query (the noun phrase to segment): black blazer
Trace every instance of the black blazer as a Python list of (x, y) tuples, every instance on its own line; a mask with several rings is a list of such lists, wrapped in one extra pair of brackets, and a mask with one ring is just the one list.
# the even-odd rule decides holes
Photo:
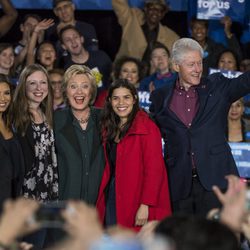
[(199, 101), (199, 109), (194, 119), (190, 128), (186, 127), (175, 114), (169, 108), (172, 94), (174, 89), (175, 83), (153, 91), (150, 98), (152, 102), (150, 109), (153, 116), (160, 128), (166, 145), (166, 162), (168, 170), (171, 195), (173, 202), (187, 197), (190, 191), (192, 182), (192, 168), (191, 155), (193, 155), (194, 160), (201, 183), (205, 189), (211, 191), (212, 185), (217, 185), (221, 188), (226, 188), (227, 184), (225, 176), (229, 174), (239, 175), (225, 135), (225, 131), (227, 124), (227, 116), (231, 103), (250, 92), (250, 71), (234, 79), (229, 79), (218, 73), (209, 76), (209, 77), (202, 79), (197, 89)]
[(80, 142), (78, 142), (84, 138), (79, 138), (75, 130), (73, 114), (70, 108), (68, 107), (56, 111), (54, 117), (54, 129), (58, 163), (59, 179), (59, 200), (77, 199), (81, 199), (90, 204), (94, 205), (96, 202), (103, 172), (105, 164), (104, 153), (101, 138), (100, 122), (101, 110), (93, 107), (91, 107), (91, 112), (88, 126), (91, 127), (91, 132), (86, 133), (86, 138), (89, 144), (89, 155), (90, 159), (89, 164), (85, 164), (83, 168), (83, 159), (85, 156), (81, 149)]
[(9, 198), (14, 198), (18, 197), (21, 193), (21, 189), (23, 181), (24, 167), (23, 157), (20, 145), (19, 145), (17, 139), (16, 142), (16, 154), (14, 159), (11, 158), (13, 157), (10, 153), (6, 146), (5, 140), (0, 133), (0, 166), (1, 164), (0, 171), (0, 211), (1, 211), (4, 201)]
[(35, 148), (35, 142), (34, 142), (32, 126), (30, 123), (29, 125), (26, 132), (24, 136), (20, 135), (22, 134), (17, 134), (18, 140), (21, 146), (24, 158), (25, 168), (25, 173), (27, 173), (32, 168), (35, 158), (35, 151), (34, 146)]

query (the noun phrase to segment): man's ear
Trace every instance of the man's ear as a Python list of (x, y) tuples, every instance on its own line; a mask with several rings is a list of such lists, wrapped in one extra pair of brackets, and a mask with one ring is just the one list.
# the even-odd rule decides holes
[(63, 43), (61, 43), (61, 47), (65, 50), (67, 50)]
[(162, 11), (162, 15), (161, 19), (165, 18), (164, 17), (168, 11), (167, 9), (166, 9)]
[(175, 63), (172, 63), (172, 67), (174, 71), (179, 72), (180, 68), (179, 64)]
[(54, 12), (55, 16), (59, 17), (58, 16), (56, 9), (57, 8), (53, 8), (53, 14)]
[(19, 27), (21, 32), (25, 31), (24, 30), (24, 25), (22, 24), (21, 23)]
[(84, 37), (82, 35), (80, 36), (81, 42), (83, 45), (84, 43)]

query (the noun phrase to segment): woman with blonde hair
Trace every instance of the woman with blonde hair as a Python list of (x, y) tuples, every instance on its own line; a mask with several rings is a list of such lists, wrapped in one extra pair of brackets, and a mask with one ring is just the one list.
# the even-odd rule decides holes
[(83, 200), (90, 204), (95, 204), (97, 199), (98, 191), (104, 167), (104, 158), (100, 130), (100, 110), (92, 106), (95, 100), (97, 91), (97, 87), (94, 76), (88, 67), (80, 65), (71, 65), (64, 74), (63, 83), (63, 93), (69, 107), (55, 111), (54, 123), (59, 173), (59, 200), (78, 199)]

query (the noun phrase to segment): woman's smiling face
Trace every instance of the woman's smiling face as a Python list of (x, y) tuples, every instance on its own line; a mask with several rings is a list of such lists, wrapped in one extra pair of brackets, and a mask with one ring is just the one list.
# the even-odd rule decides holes
[(90, 79), (84, 74), (76, 74), (71, 77), (68, 82), (66, 91), (67, 99), (68, 97), (69, 104), (73, 110), (78, 110), (78, 111), (86, 109), (89, 105), (91, 99), (92, 91)]

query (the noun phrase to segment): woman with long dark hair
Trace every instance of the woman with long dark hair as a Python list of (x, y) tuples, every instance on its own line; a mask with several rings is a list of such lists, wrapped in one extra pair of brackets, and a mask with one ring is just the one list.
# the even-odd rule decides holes
[(112, 83), (109, 89), (104, 108), (102, 122), (103, 142), (105, 151), (106, 163), (98, 198), (97, 205), (101, 218), (106, 226), (117, 224), (138, 230), (148, 221), (161, 219), (166, 216), (171, 214), (166, 167), (164, 163), (162, 152), (161, 136), (158, 128), (155, 123), (151, 120), (146, 112), (140, 110), (139, 105), (137, 92), (135, 86), (124, 79), (118, 79)]
[(13, 131), (10, 120), (10, 106), (12, 101), (13, 91), (13, 87), (6, 75), (0, 74), (0, 160), (1, 164), (0, 171), (0, 211), (2, 210), (2, 206), (4, 201), (8, 198), (14, 198), (20, 195), (21, 191), (23, 170), (24, 167), (21, 148)]

